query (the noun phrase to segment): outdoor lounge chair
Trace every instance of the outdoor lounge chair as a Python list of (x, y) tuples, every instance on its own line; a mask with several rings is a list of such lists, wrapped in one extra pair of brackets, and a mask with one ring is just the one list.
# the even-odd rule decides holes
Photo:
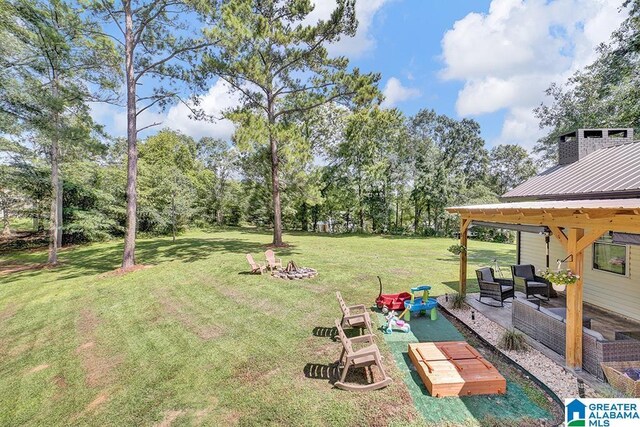
[(254, 260), (251, 254), (246, 254), (246, 258), (251, 267), (251, 273), (258, 273), (262, 274), (266, 268), (266, 266), (264, 266), (254, 261)]
[(267, 268), (271, 271), (272, 271), (276, 268), (282, 268), (282, 261), (280, 258), (276, 259), (275, 254), (273, 250), (269, 249), (270, 250), (265, 251), (265, 255), (267, 263)]
[[(345, 390), (354, 391), (366, 391), (379, 389), (385, 387), (393, 381), (387, 374), (384, 369), (381, 361), (382, 357), (376, 344), (373, 343), (373, 335), (370, 334), (358, 336), (353, 338), (347, 338), (337, 318), (335, 324), (338, 331), (338, 335), (343, 347), (340, 358), (338, 362), (338, 371), (342, 367), (340, 379), (334, 383), (335, 387)], [(350, 368), (370, 367), (375, 364), (382, 375), (382, 379), (368, 384), (357, 384), (345, 382), (347, 375)], [(370, 344), (358, 350), (353, 350), (353, 344)], [(373, 372), (370, 372), (372, 378), (373, 380)]]
[(535, 266), (528, 264), (526, 265), (512, 265), (511, 268), (514, 285), (523, 287), (527, 299), (531, 296), (539, 295), (548, 301), (551, 294), (551, 285), (549, 281), (539, 276), (535, 275)]
[(509, 298), (515, 298), (515, 295), (513, 283), (507, 279), (501, 279), (495, 278), (493, 268), (489, 267), (485, 267), (476, 270), (476, 274), (480, 290), (480, 294), (478, 301), (484, 304), (489, 305), (481, 300), (484, 297), (493, 299), (501, 303), (501, 307), (504, 306), (504, 301)]
[(342, 297), (340, 292), (336, 290), (336, 295), (342, 312), (341, 327), (361, 328), (367, 330), (368, 334), (373, 334), (371, 320), (369, 313), (366, 312), (366, 307), (362, 304), (350, 306), (347, 306)]

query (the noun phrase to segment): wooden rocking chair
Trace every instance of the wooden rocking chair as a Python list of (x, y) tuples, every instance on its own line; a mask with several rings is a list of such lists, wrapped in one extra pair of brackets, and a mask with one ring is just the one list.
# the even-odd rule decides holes
[[(341, 327), (359, 328), (366, 329), (369, 334), (373, 335), (371, 319), (369, 315), (366, 311), (366, 306), (362, 304), (351, 306), (346, 305), (339, 291), (336, 291), (336, 295), (342, 312)], [(357, 310), (359, 312), (353, 312)]]
[(255, 262), (251, 254), (246, 254), (246, 258), (251, 267), (251, 273), (253, 274), (258, 273), (262, 274), (266, 269), (266, 266), (264, 266)]
[(265, 251), (265, 255), (267, 263), (267, 268), (271, 271), (273, 272), (275, 268), (280, 267), (278, 268), (283, 268), (282, 261), (280, 258), (276, 259), (275, 254), (273, 250), (269, 249), (270, 250)]
[[(342, 371), (339, 380), (334, 383), (334, 386), (341, 389), (351, 391), (366, 391), (379, 389), (385, 387), (391, 383), (392, 379), (386, 374), (381, 361), (382, 357), (376, 344), (373, 343), (373, 335), (370, 334), (358, 336), (353, 338), (347, 338), (338, 320), (335, 323), (343, 349), (338, 364), (338, 371), (342, 366)], [(357, 384), (345, 382), (347, 375), (350, 368), (370, 367), (374, 364), (381, 372), (383, 379), (367, 384)], [(357, 343), (368, 343), (369, 345), (354, 352), (353, 345)], [(372, 377), (373, 379), (373, 372), (371, 372)]]

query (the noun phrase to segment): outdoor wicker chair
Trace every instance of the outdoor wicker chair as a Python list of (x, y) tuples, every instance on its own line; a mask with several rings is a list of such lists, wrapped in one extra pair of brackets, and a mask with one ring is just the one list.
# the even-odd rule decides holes
[(513, 282), (516, 287), (523, 287), (527, 300), (531, 295), (537, 298), (536, 294), (548, 301), (552, 293), (551, 290), (551, 285), (549, 281), (535, 274), (535, 266), (528, 264), (524, 265), (512, 265), (511, 270), (513, 278)]
[(476, 274), (480, 290), (480, 294), (478, 301), (487, 305), (494, 305), (492, 304), (487, 304), (481, 300), (483, 297), (492, 299), (499, 302), (501, 307), (504, 306), (504, 301), (509, 298), (515, 298), (514, 288), (513, 284), (510, 280), (495, 278), (493, 268), (489, 267), (486, 267), (476, 270)]
[[(366, 391), (379, 389), (385, 387), (390, 384), (392, 380), (385, 371), (382, 364), (382, 357), (376, 344), (373, 343), (373, 335), (369, 334), (351, 338), (347, 338), (341, 326), (340, 321), (336, 319), (335, 323), (338, 333), (338, 335), (343, 347), (340, 358), (338, 361), (338, 369), (342, 368), (340, 375), (340, 379), (334, 383), (335, 387), (345, 390), (354, 391)], [(370, 367), (376, 365), (382, 375), (382, 379), (366, 384), (359, 384), (351, 383), (346, 381), (349, 368)], [(369, 344), (365, 347), (354, 351), (353, 344)], [(371, 375), (372, 380), (375, 377)]]

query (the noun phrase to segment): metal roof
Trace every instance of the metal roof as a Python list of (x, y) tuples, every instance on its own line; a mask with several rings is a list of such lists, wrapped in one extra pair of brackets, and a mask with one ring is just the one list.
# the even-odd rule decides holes
[(452, 213), (478, 212), (487, 211), (511, 211), (515, 212), (522, 211), (539, 211), (568, 210), (572, 211), (587, 210), (599, 210), (603, 209), (610, 210), (640, 210), (640, 198), (627, 199), (611, 199), (589, 200), (573, 200), (551, 201), (531, 201), (507, 203), (476, 205), (449, 207), (445, 209)]
[(503, 195), (502, 199), (520, 199), (524, 198), (543, 199), (582, 198), (636, 196), (640, 195), (640, 142), (636, 142), (600, 149), (571, 164), (555, 166), (530, 179)]

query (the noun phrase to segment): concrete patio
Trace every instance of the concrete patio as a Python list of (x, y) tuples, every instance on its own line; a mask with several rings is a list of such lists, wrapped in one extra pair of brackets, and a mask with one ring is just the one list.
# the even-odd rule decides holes
[[(583, 315), (591, 319), (591, 329), (600, 332), (606, 339), (615, 340), (615, 333), (622, 331), (640, 331), (640, 322), (638, 322), (585, 303)], [(466, 298), (466, 302), (470, 307), (504, 328), (513, 330), (511, 300), (506, 301), (504, 307), (500, 307), (498, 302), (495, 302), (497, 306), (492, 306), (478, 302), (479, 293), (469, 293)], [(565, 360), (563, 356), (530, 337), (525, 335), (528, 343), (534, 348), (561, 366), (565, 366)], [(585, 371), (581, 370), (573, 373), (596, 389), (609, 388), (607, 384)], [(548, 308), (564, 308), (566, 303), (565, 296), (561, 295), (556, 298), (552, 298), (548, 301), (540, 301), (540, 306)], [(516, 290), (516, 298), (525, 299), (525, 294)], [(482, 298), (491, 304), (491, 300)]]

